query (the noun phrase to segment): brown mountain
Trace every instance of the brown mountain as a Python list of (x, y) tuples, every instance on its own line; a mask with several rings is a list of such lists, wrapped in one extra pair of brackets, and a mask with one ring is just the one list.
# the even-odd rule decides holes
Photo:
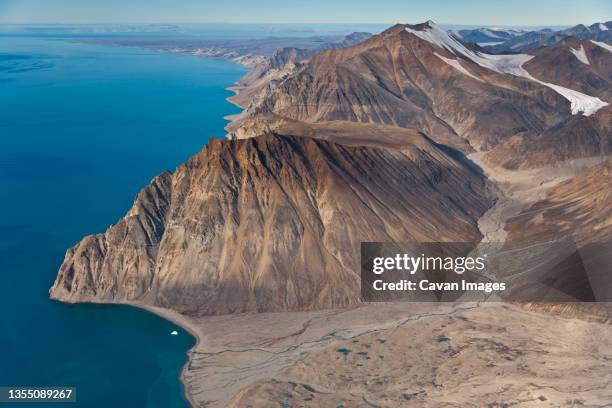
[[(496, 146), (487, 154), (486, 159), (489, 163), (512, 169), (524, 169), (545, 166), (568, 160), (597, 156), (606, 156), (612, 154), (612, 107), (608, 105), (587, 116), (573, 115), (541, 132), (526, 131), (519, 133)], [(607, 103), (612, 100), (612, 51), (590, 41), (582, 41), (569, 37), (554, 45), (532, 51), (534, 57), (527, 62), (523, 66), (534, 78), (589, 95), (598, 96)]]
[(340, 120), (368, 123), (377, 123), (412, 128), (435, 138), (439, 136), (446, 139), (459, 136), (468, 140), (477, 148), (487, 149), (508, 137), (523, 131), (540, 132), (570, 116), (568, 101), (551, 89), (533, 80), (503, 72), (504, 64), (491, 58), (484, 64), (474, 60), (480, 56), (429, 21), (418, 26), (398, 25), (353, 47), (324, 51), (314, 56), (288, 77), (259, 97), (248, 109), (249, 114), (273, 113), (279, 116), (309, 122)]
[(297, 67), (314, 53), (313, 50), (294, 48), (296, 47), (286, 47), (275, 52), (271, 58), (257, 65), (243, 76), (236, 84), (236, 86), (231, 88), (236, 94), (228, 98), (229, 101), (243, 108), (245, 108), (267, 87), (273, 82), (282, 80), (286, 77)]
[(270, 57), (255, 66), (237, 82), (236, 86), (231, 89), (237, 93), (228, 99), (240, 107), (246, 108), (267, 86), (276, 81), (282, 80), (309, 58), (313, 55), (325, 49), (333, 49), (347, 47), (354, 45), (371, 37), (371, 33), (359, 32), (354, 32), (335, 41), (329, 42), (325, 42), (316, 47), (312, 48), (284, 47), (275, 51)]
[(609, 154), (609, 111), (605, 106), (612, 98), (611, 68), (612, 53), (600, 44), (568, 38), (552, 46), (534, 50), (531, 54), (491, 55), (476, 46), (467, 45), (430, 22), (417, 25), (398, 25), (353, 47), (322, 52), (294, 67), (284, 78), (257, 90), (257, 95), (241, 118), (228, 126), (229, 136), (240, 138), (252, 136), (262, 129), (282, 129), (281, 124), (304, 122), (301, 128), (318, 129), (310, 124), (343, 121), (358, 123), (380, 124), (421, 132), (437, 142), (467, 153), (474, 150), (492, 150), (487, 159), (490, 163), (510, 168), (527, 168), (556, 163), (563, 160)]
[(607, 22), (597, 23), (587, 26), (580, 24), (563, 30), (555, 31), (547, 29), (536, 31), (529, 31), (519, 35), (515, 35), (506, 40), (500, 38), (486, 40), (503, 43), (486, 47), (494, 53), (517, 52), (530, 52), (536, 49), (554, 45), (568, 37), (572, 37), (582, 40), (593, 40), (605, 42), (612, 42), (612, 20)]
[(554, 45), (534, 50), (530, 52), (535, 57), (524, 64), (524, 68), (532, 75), (540, 80), (558, 85), (590, 95), (597, 96), (605, 100), (612, 100), (612, 52), (590, 41), (584, 40), (579, 40), (569, 37)]
[(412, 143), (399, 149), (343, 145), (310, 138), (269, 135), (234, 141), (211, 140), (202, 151), (171, 174), (166, 171), (141, 191), (128, 214), (104, 233), (87, 237), (68, 251), (51, 292), (53, 298), (68, 301), (130, 301), (162, 306), (193, 314), (214, 314), (249, 311), (296, 310), (344, 306), (359, 301), (358, 254), (361, 241), (477, 241), (481, 238), (476, 222), (492, 202), (482, 175), (448, 155), (427, 138), (415, 134)]
[[(545, 49), (537, 56), (521, 55), (493, 56), (464, 44), (430, 22), (418, 25), (398, 25), (353, 47), (326, 50), (305, 60), (297, 50), (285, 50), (269, 63), (288, 72), (283, 78), (268, 83), (238, 122), (231, 141), (212, 141), (202, 152), (172, 173), (163, 173), (140, 193), (130, 213), (105, 233), (88, 237), (68, 252), (52, 291), (52, 297), (68, 301), (132, 301), (168, 307), (185, 313), (210, 314), (250, 311), (297, 310), (343, 306), (359, 301), (358, 259), (360, 241), (479, 241), (478, 219), (493, 203), (482, 175), (462, 156), (475, 148), (493, 148), (486, 160), (509, 168), (539, 166), (573, 158), (607, 154), (610, 150), (610, 105), (585, 116), (577, 113), (563, 93), (536, 77), (539, 68), (553, 62)], [(598, 76), (605, 71), (596, 49), (584, 49)], [(584, 63), (571, 51), (561, 60), (566, 64)], [(535, 59), (530, 74), (523, 65)], [(559, 78), (564, 77), (565, 67), (557, 67)], [(569, 42), (558, 47), (583, 45)]]

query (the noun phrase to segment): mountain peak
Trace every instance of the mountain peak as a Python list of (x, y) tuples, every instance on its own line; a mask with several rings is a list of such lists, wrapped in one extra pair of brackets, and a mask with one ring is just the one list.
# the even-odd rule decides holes
[(415, 25), (406, 25), (404, 30), (440, 48), (445, 49), (456, 55), (457, 53), (465, 55), (471, 54), (470, 52), (465, 46), (454, 34), (443, 29), (430, 20), (427, 21), (427, 22)]
[(404, 28), (408, 29), (408, 28), (415, 31), (426, 31), (432, 29), (440, 29), (437, 25), (433, 20), (427, 20), (426, 22), (415, 24), (414, 25), (410, 24), (403, 24)]

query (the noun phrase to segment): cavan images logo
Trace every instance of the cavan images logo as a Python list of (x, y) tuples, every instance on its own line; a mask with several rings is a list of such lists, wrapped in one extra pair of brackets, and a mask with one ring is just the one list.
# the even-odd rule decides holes
[(612, 286), (606, 276), (606, 266), (612, 255), (611, 244), (591, 245), (578, 249), (572, 241), (553, 242), (505, 245), (489, 258), (485, 250), (474, 243), (361, 243), (361, 294), (364, 301), (376, 302), (395, 301), (436, 302), (475, 301), (569, 302), (612, 302)]

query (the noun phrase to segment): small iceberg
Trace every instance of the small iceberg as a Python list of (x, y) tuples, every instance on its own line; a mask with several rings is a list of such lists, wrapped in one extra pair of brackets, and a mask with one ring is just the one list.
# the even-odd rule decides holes
[(170, 333), (170, 334), (174, 336), (178, 335), (178, 331), (175, 330)]

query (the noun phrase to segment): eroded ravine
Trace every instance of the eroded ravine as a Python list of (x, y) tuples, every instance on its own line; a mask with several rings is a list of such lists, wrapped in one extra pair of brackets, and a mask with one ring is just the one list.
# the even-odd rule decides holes
[(496, 202), (478, 221), (479, 228), (483, 237), (479, 246), (482, 251), (490, 256), (505, 243), (507, 236), (505, 225), (508, 219), (518, 214), (529, 205), (544, 198), (548, 190), (558, 184), (574, 177), (591, 167), (605, 161), (608, 157), (597, 157), (572, 160), (558, 165), (526, 170), (509, 170), (499, 167), (492, 166), (484, 160), (485, 152), (480, 152), (467, 155), (469, 159), (483, 171), (490, 182), (497, 196)]

